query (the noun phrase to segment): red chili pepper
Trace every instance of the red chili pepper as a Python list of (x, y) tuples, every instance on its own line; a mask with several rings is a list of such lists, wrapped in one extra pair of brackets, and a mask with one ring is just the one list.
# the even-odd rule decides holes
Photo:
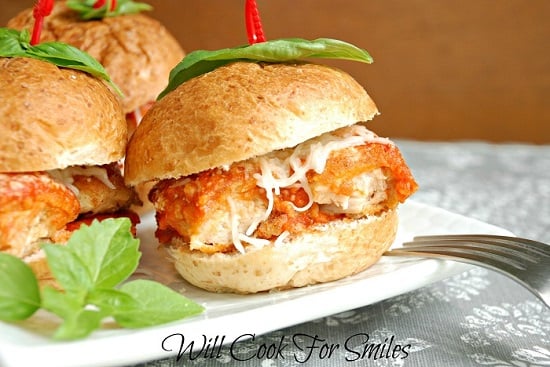
[(32, 33), (30, 44), (35, 45), (39, 43), (44, 19), (47, 16), (52, 12), (54, 1), (52, 0), (39, 0), (34, 7), (33, 12), (33, 16), (35, 20)]
[(245, 10), (246, 26), (249, 44), (264, 42), (266, 41), (263, 30), (259, 13), (256, 2), (255, 0), (246, 0), (245, 6)]
[[(98, 9), (106, 5), (106, 0), (98, 0), (94, 3), (93, 7), (94, 9)], [(115, 10), (117, 5), (117, 1), (115, 0), (111, 0), (110, 3), (110, 11), (114, 11)]]

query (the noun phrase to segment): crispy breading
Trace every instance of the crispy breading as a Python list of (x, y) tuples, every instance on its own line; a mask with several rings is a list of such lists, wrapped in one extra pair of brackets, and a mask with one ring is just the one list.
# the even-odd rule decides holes
[(116, 163), (109, 165), (101, 166), (101, 168), (106, 170), (107, 175), (110, 185), (108, 186), (94, 175), (74, 175), (72, 184), (78, 190), (77, 197), (80, 203), (80, 213), (107, 213), (114, 212), (123, 208), (127, 208), (138, 201), (137, 196), (133, 190), (125, 186), (120, 170)]
[[(133, 190), (125, 186), (119, 167), (114, 163), (104, 166), (68, 168), (63, 173), (81, 172), (70, 177), (70, 185), (59, 179), (63, 174), (48, 172), (14, 173), (0, 173), (0, 250), (22, 258), (38, 251), (40, 242), (65, 242), (77, 226), (70, 224), (76, 221), (80, 223), (87, 218), (98, 218), (97, 214), (113, 213), (127, 208), (139, 200)], [(87, 171), (99, 172), (104, 172), (107, 183)]]
[[(151, 192), (150, 199), (156, 205), (159, 228), (157, 234), (161, 242), (168, 242), (172, 236), (180, 236), (194, 248), (207, 252), (232, 250), (232, 218), (238, 218), (238, 229), (241, 234), (253, 225), (253, 237), (273, 240), (283, 232), (298, 233), (309, 226), (347, 217), (359, 217), (376, 214), (393, 209), (416, 190), (417, 186), (397, 147), (391, 144), (369, 142), (363, 145), (350, 147), (333, 151), (328, 157), (325, 169), (320, 173), (311, 170), (306, 174), (313, 201), (307, 210), (296, 210), (306, 206), (309, 201), (309, 196), (302, 185), (292, 185), (288, 187), (281, 187), (279, 195), (275, 195), (273, 209), (266, 220), (259, 221), (269, 205), (265, 190), (257, 185), (256, 175), (261, 172), (259, 158), (233, 164), (227, 169), (217, 168), (184, 178), (162, 181)], [(292, 154), (292, 149), (276, 153), (279, 159)]]
[(69, 222), (77, 218), (80, 210), (79, 202), (73, 192), (64, 185), (56, 181), (46, 173), (20, 173), (16, 174), (0, 173), (0, 250), (20, 257), (24, 257), (38, 250), (37, 239), (50, 237), (56, 232), (61, 229)]

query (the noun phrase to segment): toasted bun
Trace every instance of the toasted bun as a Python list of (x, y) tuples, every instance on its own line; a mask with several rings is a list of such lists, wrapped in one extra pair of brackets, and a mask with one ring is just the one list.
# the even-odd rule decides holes
[(111, 163), (124, 157), (127, 135), (127, 125), (119, 103), (103, 82), (86, 73), (70, 69), (59, 68), (53, 64), (28, 58), (0, 58), (0, 128), (4, 138), (0, 140), (0, 172), (42, 171), (76, 165), (95, 165)]
[[(70, 44), (87, 52), (99, 61), (105, 68), (114, 82), (120, 87), (124, 95), (122, 99), (124, 113), (130, 112), (150, 101), (154, 101), (167, 84), (170, 70), (182, 59), (184, 53), (176, 39), (157, 21), (143, 14), (131, 14), (105, 18), (100, 20), (81, 20), (78, 14), (67, 7), (63, 1), (56, 1), (51, 15), (45, 19), (41, 38), (42, 42), (54, 40)], [(23, 11), (8, 22), (8, 27), (18, 29), (32, 29), (34, 21), (31, 8)]]
[(347, 73), (331, 67), (314, 64), (270, 64), (246, 62), (235, 62), (185, 82), (154, 105), (144, 117), (129, 144), (125, 167), (125, 179), (128, 184), (134, 185), (145, 181), (178, 177), (262, 155), (275, 150), (292, 147), (304, 141), (335, 129), (371, 119), (378, 113), (375, 104), (363, 88)]
[(398, 222), (397, 210), (391, 210), (380, 215), (357, 220), (336, 221), (325, 225), (314, 227), (300, 234), (286, 238), (282, 244), (273, 244), (260, 248), (248, 247), (245, 253), (224, 253), (206, 254), (199, 251), (191, 251), (187, 244), (175, 243), (167, 249), (174, 261), (177, 271), (191, 284), (212, 292), (254, 293), (274, 289), (285, 289), (336, 280), (362, 271), (379, 260), (382, 255), (391, 245), (395, 239)]

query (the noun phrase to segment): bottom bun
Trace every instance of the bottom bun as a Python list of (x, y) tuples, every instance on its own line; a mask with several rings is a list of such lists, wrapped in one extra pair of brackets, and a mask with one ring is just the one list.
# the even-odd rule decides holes
[(172, 256), (176, 269), (184, 279), (196, 286), (212, 292), (253, 293), (270, 290), (292, 288), (336, 280), (362, 271), (378, 261), (382, 255), (392, 244), (396, 236), (398, 221), (397, 210), (390, 210), (381, 215), (355, 220), (341, 220), (315, 227), (301, 234), (287, 237), (282, 243), (268, 245), (260, 248), (248, 246), (244, 254), (236, 252), (208, 254), (190, 250), (189, 246), (177, 239), (167, 248), (168, 253)]
[(50, 286), (55, 288), (60, 289), (60, 288), (49, 268), (44, 250), (40, 249), (39, 251), (23, 259), (32, 270), (36, 277), (38, 281), (39, 287), (42, 288), (45, 286)]

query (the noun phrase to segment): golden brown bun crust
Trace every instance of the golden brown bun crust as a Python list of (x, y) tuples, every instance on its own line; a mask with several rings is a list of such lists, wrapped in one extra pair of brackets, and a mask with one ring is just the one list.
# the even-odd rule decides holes
[[(124, 113), (128, 113), (150, 101), (154, 101), (167, 84), (170, 70), (183, 58), (184, 53), (176, 39), (157, 21), (143, 14), (131, 14), (88, 21), (81, 20), (77, 13), (67, 8), (63, 1), (56, 1), (51, 15), (46, 17), (41, 37), (41, 42), (56, 40), (70, 44), (87, 52), (97, 59), (105, 68), (115, 83), (122, 89), (124, 96), (122, 100)], [(19, 29), (32, 29), (34, 21), (31, 8), (23, 11), (8, 22), (8, 27)]]
[(290, 237), (281, 245), (269, 245), (259, 249), (249, 246), (246, 253), (217, 253), (212, 255), (190, 250), (188, 245), (180, 243), (168, 247), (168, 252), (173, 258), (177, 270), (189, 283), (212, 292), (253, 293), (274, 289), (284, 289), (337, 280), (362, 271), (379, 260), (382, 255), (392, 244), (396, 236), (398, 217), (396, 210), (391, 210), (377, 217), (372, 217), (351, 221), (338, 221), (309, 230), (299, 235)]
[(119, 103), (103, 82), (85, 73), (76, 70), (59, 68), (49, 63), (27, 58), (0, 58), (0, 129), (5, 139), (0, 139), (0, 172), (42, 171), (76, 165), (88, 165), (105, 164), (119, 160), (124, 156), (127, 132), (127, 125)]
[(185, 82), (155, 104), (144, 117), (129, 144), (127, 154), (125, 178), (127, 183), (133, 185), (150, 180), (184, 176), (211, 168), (229, 164), (280, 149), (294, 146), (306, 140), (341, 127), (372, 119), (378, 112), (374, 103), (363, 88), (347, 73), (331, 67), (313, 64), (262, 64), (247, 62), (235, 62)]

